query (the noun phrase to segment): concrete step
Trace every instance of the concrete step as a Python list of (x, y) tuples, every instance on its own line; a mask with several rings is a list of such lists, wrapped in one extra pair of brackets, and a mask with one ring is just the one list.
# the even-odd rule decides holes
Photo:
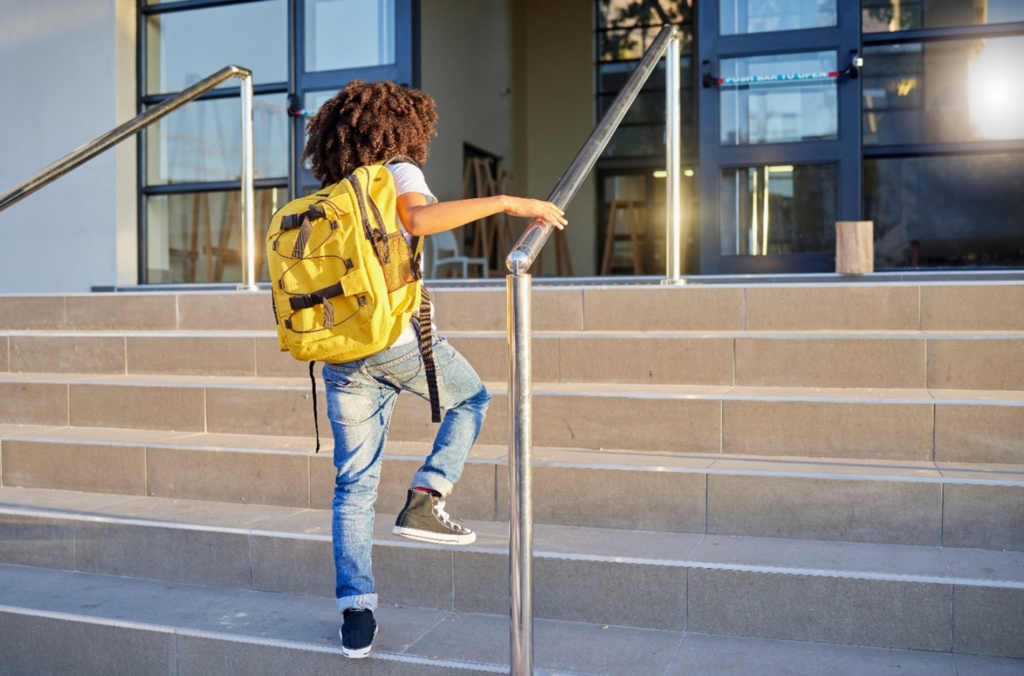
[[(1024, 390), (1024, 333), (846, 332), (571, 331), (534, 333), (534, 379), (540, 382), (587, 383), (666, 384), (858, 388), (923, 388), (999, 390)], [(0, 333), (0, 373), (52, 373), (58, 360), (78, 374), (135, 374), (276, 377), (302, 377), (308, 366), (279, 351), (274, 331), (212, 331), (29, 331)], [(507, 338), (503, 331), (458, 331), (445, 333), (452, 344), (464, 354), (486, 381), (507, 381)]]
[[(619, 531), (537, 525), (535, 529), (534, 610), (539, 618), (661, 629), (949, 652), (972, 636), (985, 636), (987, 654), (1024, 657), (1024, 552)], [(138, 498), (0, 488), (0, 531), (6, 544), (0, 555), (0, 563), (248, 590), (331, 597), (333, 586), (329, 512)], [(473, 546), (455, 548), (408, 542), (390, 534), (391, 517), (380, 515), (375, 530), (374, 568), (377, 589), (387, 603), (502, 615), (507, 612), (507, 530), (503, 524), (467, 522), (480, 534)]]
[[(1010, 282), (919, 283), (783, 284), (662, 286), (657, 284), (629, 286), (545, 286), (539, 282), (534, 287), (534, 329), (540, 331), (619, 330), (802, 331), (808, 330), (961, 331), (1024, 331), (1024, 283)], [(269, 291), (252, 293), (192, 292), (101, 293), (60, 296), (0, 296), (0, 330), (68, 329), (73, 330), (256, 330), (273, 328)], [(505, 330), (505, 290), (499, 287), (469, 288), (438, 287), (432, 290), (442, 330)]]
[[(707, 386), (534, 383), (534, 443), (539, 446), (671, 452), (1007, 464), (1024, 464), (1024, 392), (932, 389), (786, 388)], [(0, 374), (0, 423), (169, 430), (216, 433), (300, 436), (312, 433), (312, 405), (309, 379), (181, 376), (29, 374)], [(427, 402), (405, 395), (398, 399), (388, 438), (400, 441), (430, 441), (437, 430), (429, 421)], [(503, 445), (507, 439), (507, 405), (503, 383), (489, 383), (493, 401), (479, 441)], [(324, 405), (320, 405), (320, 428), (325, 436), (330, 433)]]
[[(540, 524), (695, 533), (1024, 550), (1024, 466), (896, 461), (871, 461), (718, 455), (633, 453), (538, 447), (534, 451), (534, 519)], [(6, 486), (318, 509), (329, 507), (333, 494), (334, 469), (329, 441), (321, 454), (310, 454), (314, 441), (304, 438), (106, 429), (0, 426), (0, 484)], [(449, 502), (453, 514), (480, 521), (508, 520), (506, 447), (478, 444), (468, 462), (458, 488)], [(391, 442), (387, 449), (377, 505), (383, 513), (395, 513), (403, 506), (408, 483), (430, 448), (427, 443)]]
[[(377, 613), (380, 629), (370, 660), (352, 661), (341, 658), (337, 633), (339, 621), (330, 601), (317, 598), (155, 582), (0, 565), (0, 651), (6, 656), (0, 672), (26, 675), (64, 673), (71, 666), (82, 676), (170, 673), (179, 676), (238, 673), (273, 676), (283, 673), (316, 673), (439, 676), (508, 673), (508, 619), (504, 616), (382, 605)], [(964, 654), (985, 651), (984, 634), (955, 646), (956, 653), (941, 653), (709, 635), (692, 632), (663, 631), (540, 619), (534, 624), (537, 675), (588, 674), (611, 676), (744, 676), (760, 672), (795, 676), (904, 674), (908, 676), (995, 676), (1021, 673), (1021, 660)]]

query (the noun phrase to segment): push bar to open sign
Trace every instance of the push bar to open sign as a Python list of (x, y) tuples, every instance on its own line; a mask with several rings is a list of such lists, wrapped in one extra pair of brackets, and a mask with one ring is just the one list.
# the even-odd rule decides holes
[(711, 61), (702, 61), (702, 84), (704, 88), (718, 87), (779, 84), (799, 82), (808, 82), (833, 80), (843, 77), (858, 78), (859, 70), (863, 65), (863, 60), (855, 50), (851, 55), (850, 65), (842, 71), (824, 71), (801, 73), (791, 73), (768, 75), (758, 75), (739, 77), (713, 77)]
[(799, 73), (768, 75), (760, 75), (741, 77), (717, 78), (717, 84), (721, 86), (728, 86), (781, 83), (799, 81), (817, 81), (833, 79), (840, 77), (842, 71), (831, 71), (827, 72)]

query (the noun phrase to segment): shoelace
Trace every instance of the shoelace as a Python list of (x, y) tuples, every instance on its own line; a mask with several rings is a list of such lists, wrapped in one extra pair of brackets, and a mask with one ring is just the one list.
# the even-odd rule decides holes
[(448, 514), (444, 509), (445, 503), (444, 501), (438, 501), (433, 508), (433, 513), (439, 518), (440, 518), (443, 524), (448, 527), (459, 532), (465, 532), (466, 529), (460, 525), (452, 522)]

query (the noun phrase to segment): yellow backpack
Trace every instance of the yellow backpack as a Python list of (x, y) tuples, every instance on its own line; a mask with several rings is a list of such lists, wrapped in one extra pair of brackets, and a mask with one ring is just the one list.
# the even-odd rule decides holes
[(392, 175), (383, 163), (358, 168), (344, 180), (308, 196), (291, 201), (274, 214), (267, 234), (266, 249), (279, 342), (282, 351), (289, 351), (298, 360), (310, 362), (311, 378), (314, 362), (343, 363), (369, 356), (392, 345), (407, 327), (414, 314), (420, 311), (420, 336), (434, 422), (439, 422), (434, 365), (431, 348), (429, 299), (421, 282), (422, 239), (417, 237), (410, 246), (397, 222), (396, 191)]

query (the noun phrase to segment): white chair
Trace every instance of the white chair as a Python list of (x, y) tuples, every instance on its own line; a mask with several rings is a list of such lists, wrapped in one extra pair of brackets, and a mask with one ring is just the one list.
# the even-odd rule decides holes
[(438, 268), (445, 266), (461, 266), (462, 278), (468, 278), (468, 265), (481, 265), (483, 279), (489, 277), (488, 261), (484, 258), (475, 258), (460, 255), (459, 246), (453, 231), (449, 230), (431, 235), (427, 238), (429, 249), (430, 278), (438, 278)]

